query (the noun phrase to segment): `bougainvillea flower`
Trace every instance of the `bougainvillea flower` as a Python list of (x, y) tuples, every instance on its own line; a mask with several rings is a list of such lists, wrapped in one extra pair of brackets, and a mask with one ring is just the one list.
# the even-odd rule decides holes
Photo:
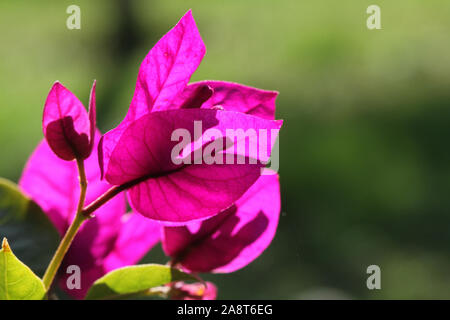
[[(62, 274), (61, 286), (71, 295), (77, 298), (82, 298), (91, 284), (97, 279), (113, 269), (138, 262), (159, 240), (159, 226), (138, 214), (124, 214), (126, 209), (124, 194), (120, 194), (95, 212), (95, 217), (88, 220), (82, 225), (71, 246), (60, 269)], [(62, 237), (75, 216), (80, 190), (76, 162), (63, 161), (54, 154), (44, 139), (34, 151), (27, 163), (19, 183), (21, 189), (35, 201), (43, 209)], [(108, 183), (101, 181), (96, 151), (85, 161), (85, 167), (88, 184), (88, 190), (86, 198), (87, 205), (111, 187)], [(65, 277), (69, 276), (65, 272), (68, 265), (78, 265), (81, 270), (81, 290), (75, 289), (69, 290), (66, 286)], [(94, 141), (96, 147), (100, 138), (100, 133), (96, 131)]]
[(44, 135), (50, 147), (57, 156), (64, 160), (72, 160), (76, 158), (85, 159), (91, 154), (94, 143), (94, 134), (96, 126), (95, 122), (96, 116), (95, 89), (95, 80), (91, 90), (89, 105), (89, 115), (77, 97), (60, 83), (55, 81), (49, 93), (45, 103), (42, 123)]
[[(128, 113), (120, 125), (103, 136), (99, 149), (99, 161), (103, 176), (110, 183), (116, 185), (129, 184), (128, 194), (132, 207), (138, 212), (150, 218), (168, 223), (182, 223), (192, 220), (208, 218), (231, 206), (259, 177), (261, 167), (265, 165), (282, 122), (274, 120), (276, 93), (225, 82), (211, 81), (188, 84), (189, 79), (200, 63), (205, 53), (205, 47), (189, 10), (178, 24), (161, 39), (150, 51), (140, 67), (135, 92)], [(243, 163), (232, 163), (215, 164), (191, 162), (173, 163), (172, 152), (178, 141), (171, 135), (177, 130), (185, 130), (196, 140), (213, 129), (214, 139), (202, 139), (197, 149), (204, 150), (215, 139), (225, 141), (226, 146), (217, 157), (225, 156), (250, 160)], [(253, 130), (258, 133), (270, 131), (270, 138), (250, 140), (244, 150), (239, 150), (237, 141), (227, 133), (227, 129)], [(203, 131), (197, 136), (194, 131), (194, 122), (201, 122)], [(182, 153), (184, 158), (195, 158), (195, 152)], [(188, 150), (192, 151), (197, 148), (187, 144)], [(266, 149), (265, 156), (258, 151)]]
[(217, 288), (214, 284), (210, 282), (198, 283), (193, 283), (189, 284), (182, 282), (177, 282), (171, 285), (171, 291), (170, 298), (174, 300), (215, 300), (217, 296)]
[(194, 272), (208, 272), (227, 273), (243, 268), (259, 256), (268, 246), (274, 237), (278, 223), (280, 210), (280, 193), (278, 177), (275, 173), (274, 175), (262, 175), (234, 205), (215, 216), (202, 222), (192, 222), (182, 226), (162, 226), (162, 243), (165, 253), (173, 258), (172, 263), (181, 265), (184, 269)]

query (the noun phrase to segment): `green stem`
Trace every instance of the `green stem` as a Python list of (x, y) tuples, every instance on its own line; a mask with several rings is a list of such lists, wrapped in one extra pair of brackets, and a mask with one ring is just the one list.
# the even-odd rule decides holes
[(85, 173), (84, 164), (83, 160), (77, 158), (77, 164), (79, 173), (80, 187), (80, 196), (78, 204), (77, 209), (76, 215), (73, 221), (60, 243), (42, 279), (46, 290), (48, 291), (62, 262), (62, 261), (70, 246), (75, 236), (83, 222), (89, 217), (83, 214), (83, 208), (86, 196), (87, 186), (87, 181)]
[(92, 202), (82, 210), (82, 214), (87, 217), (90, 217), (91, 214), (100, 207), (113, 198), (118, 194), (123, 191), (128, 189), (141, 182), (146, 180), (149, 177), (144, 177), (130, 181), (121, 185), (117, 185), (112, 187), (94, 201)]
[(43, 277), (43, 282), (46, 289), (48, 291), (62, 262), (62, 261), (70, 246), (76, 234), (84, 221), (90, 218), (92, 213), (121, 192), (145, 180), (148, 177), (144, 177), (116, 186), (112, 187), (90, 204), (83, 209), (87, 188), (87, 181), (85, 173), (84, 164), (83, 160), (77, 159), (80, 183), (80, 197), (75, 218), (61, 241)]

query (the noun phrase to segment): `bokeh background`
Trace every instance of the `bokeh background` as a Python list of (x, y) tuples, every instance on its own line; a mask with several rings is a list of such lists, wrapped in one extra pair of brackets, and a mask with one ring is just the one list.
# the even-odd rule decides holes
[[(109, 0), (93, 1), (25, 1), (1, 0), (0, 6), (0, 176), (17, 181), (28, 156), (42, 137), (41, 122), (43, 104), (53, 81), (60, 80), (86, 104), (92, 80), (97, 79), (98, 124), (103, 133), (117, 125), (126, 113), (133, 91), (139, 65), (149, 49), (191, 7), (208, 50), (205, 59), (191, 80), (222, 79), (281, 92), (277, 101), (277, 118), (286, 120), (280, 136), (280, 167), (283, 209), (276, 238), (263, 255), (246, 268), (233, 274), (204, 276), (219, 284), (219, 299), (258, 299), (359, 298), (363, 299), (450, 298), (450, 41), (450, 2), (446, 0), (352, 1), (310, 0), (144, 1)], [(371, 3), (381, 6), (382, 30), (368, 30), (366, 9)], [(373, 263), (381, 267), (382, 290), (368, 290), (366, 268)], [(68, 30), (66, 9), (71, 3), (81, 7), (81, 30)], [(160, 246), (144, 260), (165, 262)]]

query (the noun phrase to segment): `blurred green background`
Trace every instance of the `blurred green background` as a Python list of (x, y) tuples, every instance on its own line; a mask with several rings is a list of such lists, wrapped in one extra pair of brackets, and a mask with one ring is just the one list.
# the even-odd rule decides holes
[[(86, 104), (92, 80), (97, 79), (98, 126), (104, 132), (118, 124), (125, 114), (131, 99), (140, 62), (156, 41), (191, 7), (208, 51), (192, 80), (222, 79), (281, 92), (277, 101), (277, 118), (285, 120), (280, 139), (280, 168), (283, 207), (278, 232), (272, 244), (261, 257), (244, 269), (232, 274), (204, 276), (219, 284), (219, 298), (281, 298), (285, 299), (330, 298), (395, 299), (418, 298), (450, 298), (450, 94), (450, 2), (446, 0), (358, 1), (311, 0), (143, 1), (23, 1), (1, 0), (0, 8), (0, 176), (17, 181), (28, 156), (42, 137), (41, 122), (43, 104), (53, 81), (60, 80)], [(371, 3), (381, 6), (382, 30), (368, 30), (366, 9)], [(366, 268), (373, 263), (381, 267), (381, 290), (368, 290)], [(81, 7), (81, 30), (68, 30), (66, 9), (71, 3)], [(164, 262), (160, 246), (146, 258)]]

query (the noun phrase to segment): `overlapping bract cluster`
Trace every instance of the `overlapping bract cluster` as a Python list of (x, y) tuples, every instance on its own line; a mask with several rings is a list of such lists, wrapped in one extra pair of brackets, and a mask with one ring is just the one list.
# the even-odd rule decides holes
[(103, 136), (99, 149), (100, 165), (106, 180), (115, 185), (138, 181), (128, 192), (130, 203), (135, 210), (152, 219), (169, 223), (183, 223), (191, 220), (209, 218), (232, 205), (257, 179), (263, 166), (261, 155), (247, 150), (228, 149), (225, 151), (235, 157), (240, 156), (257, 160), (255, 164), (248, 160), (246, 164), (211, 165), (206, 163), (189, 165), (183, 164), (175, 165), (171, 159), (171, 153), (176, 142), (172, 141), (171, 134), (177, 129), (186, 129), (193, 137), (194, 121), (202, 122), (203, 130), (212, 129), (222, 132), (222, 137), (227, 139), (226, 129), (252, 129), (258, 132), (262, 130), (280, 129), (282, 122), (274, 120), (276, 93), (256, 89), (233, 83), (210, 81), (201, 82), (188, 85), (188, 81), (204, 56), (205, 48), (190, 11), (189, 11), (172, 30), (167, 33), (152, 49), (144, 60), (139, 71), (135, 92), (128, 113), (120, 125)]
[[(194, 123), (200, 121), (204, 129), (214, 129), (227, 139), (227, 129), (278, 131), (283, 122), (274, 120), (276, 92), (261, 90), (234, 83), (219, 81), (204, 81), (188, 84), (189, 79), (200, 63), (205, 53), (205, 47), (189, 10), (178, 24), (163, 37), (148, 54), (140, 67), (134, 95), (128, 113), (119, 126), (102, 136), (95, 126), (95, 82), (92, 88), (88, 114), (76, 96), (58, 82), (53, 85), (45, 104), (43, 122), (45, 140), (41, 142), (28, 161), (20, 182), (21, 188), (42, 207), (62, 236), (74, 217), (80, 190), (76, 163), (67, 160), (84, 160), (88, 183), (86, 206), (114, 185), (126, 186), (129, 201), (134, 213), (126, 213), (126, 201), (123, 192), (95, 211), (95, 216), (83, 225), (64, 261), (64, 267), (74, 263), (82, 269), (82, 290), (66, 290), (77, 298), (83, 297), (91, 284), (107, 272), (122, 266), (135, 264), (161, 239), (164, 252), (172, 259), (171, 263), (191, 272), (232, 272), (245, 266), (259, 256), (269, 245), (276, 231), (280, 209), (280, 194), (278, 174), (261, 175), (261, 168), (265, 166), (264, 156), (249, 149), (226, 148), (220, 150), (224, 156), (253, 158), (254, 162), (214, 164), (191, 162), (174, 163), (171, 152), (178, 141), (173, 141), (172, 134), (176, 129), (184, 129), (195, 138)], [(214, 299), (217, 291), (213, 284), (204, 285), (179, 283), (173, 286), (172, 298), (191, 299)], [(273, 145), (269, 141), (267, 158)], [(200, 146), (205, 147), (211, 140)], [(61, 279), (64, 285), (64, 272)]]

